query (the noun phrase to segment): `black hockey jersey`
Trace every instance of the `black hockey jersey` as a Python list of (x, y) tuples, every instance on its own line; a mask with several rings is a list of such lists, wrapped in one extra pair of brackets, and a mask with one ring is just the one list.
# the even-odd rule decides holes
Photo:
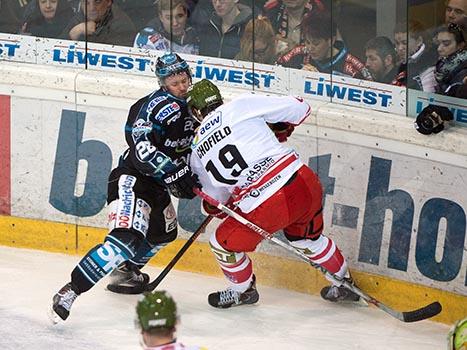
[(165, 173), (169, 172), (182, 162), (189, 163), (189, 156), (191, 152), (190, 146), (194, 136), (194, 130), (199, 124), (190, 114), (185, 101), (177, 98), (160, 88), (151, 94), (140, 99), (131, 107), (125, 127), (125, 137), (129, 148), (122, 154), (120, 165), (129, 168), (134, 169), (147, 176), (160, 180)]

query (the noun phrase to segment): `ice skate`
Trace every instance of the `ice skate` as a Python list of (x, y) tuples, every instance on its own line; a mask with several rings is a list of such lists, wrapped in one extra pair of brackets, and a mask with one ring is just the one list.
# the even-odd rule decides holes
[(110, 274), (110, 282), (107, 286), (107, 289), (115, 293), (124, 294), (139, 294), (145, 291), (150, 278), (148, 274), (142, 272), (134, 265), (125, 263), (121, 265)]
[[(346, 287), (342, 286), (330, 285), (332, 286), (327, 286), (322, 289), (320, 293), (322, 298), (329, 301), (334, 302), (356, 302), (360, 301), (360, 296), (355, 293)], [(349, 279), (349, 283), (353, 284), (353, 280)]]
[(61, 320), (66, 320), (70, 313), (71, 306), (78, 296), (78, 294), (73, 287), (71, 283), (67, 283), (66, 285), (59, 290), (57, 294), (54, 295), (53, 299), (52, 308), (49, 312), (49, 316), (53, 323), (57, 323)]
[(228, 308), (232, 306), (236, 306), (244, 304), (252, 304), (256, 303), (259, 299), (259, 295), (256, 288), (256, 279), (253, 274), (253, 279), (250, 286), (247, 290), (243, 292), (239, 292), (229, 288), (225, 290), (209, 294), (208, 299), (208, 303), (212, 306), (218, 308)]

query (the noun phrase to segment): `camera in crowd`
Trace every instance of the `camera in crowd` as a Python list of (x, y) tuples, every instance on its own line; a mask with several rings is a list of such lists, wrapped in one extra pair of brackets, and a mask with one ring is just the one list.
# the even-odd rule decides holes
[(453, 114), (447, 107), (434, 105), (429, 105), (423, 109), (417, 117), (414, 125), (417, 131), (425, 135), (428, 135), (434, 133), (438, 133), (444, 129), (444, 121), (453, 121)]

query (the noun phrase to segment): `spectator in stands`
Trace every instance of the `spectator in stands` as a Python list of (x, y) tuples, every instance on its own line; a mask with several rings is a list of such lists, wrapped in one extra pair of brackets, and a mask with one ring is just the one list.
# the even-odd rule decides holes
[(357, 58), (349, 53), (343, 42), (336, 39), (337, 31), (337, 25), (332, 19), (330, 13), (326, 11), (321, 13), (308, 16), (303, 20), (303, 32), (305, 45), (297, 46), (288, 53), (278, 58), (278, 64), (293, 68), (330, 73), (348, 76), (359, 79), (372, 79), (370, 72), (366, 69), (364, 64)]
[(384, 36), (379, 36), (368, 41), (365, 46), (366, 64), (365, 64), (373, 77), (374, 81), (384, 83), (396, 85), (404, 85), (403, 74), (398, 74), (397, 59), (397, 55), (393, 44), (390, 39)]
[(276, 34), (278, 35), (278, 52), (287, 52), (289, 51), (298, 45), (304, 45), (303, 28), (302, 23), (303, 19), (311, 13), (323, 12), (325, 10), (325, 6), (321, 0), (270, 0), (265, 3), (263, 10), (263, 14), (269, 18)]
[(0, 33), (17, 33), (23, 22), (22, 20), (25, 9), (28, 3), (28, 0), (0, 0)]
[(137, 35), (134, 42), (134, 46), (140, 48), (191, 54), (197, 55), (199, 52), (199, 39), (195, 31), (191, 26), (187, 25), (188, 13), (188, 6), (186, 0), (159, 0), (157, 4), (156, 18), (149, 23), (147, 27), (141, 30)]
[(113, 0), (82, 0), (80, 4), (80, 9), (65, 29), (62, 37), (73, 40), (82, 41), (87, 40), (91, 42), (128, 46), (132, 46), (136, 30), (130, 18), (115, 4), (113, 4)]
[(445, 24), (454, 23), (461, 25), (466, 25), (467, 13), (467, 0), (448, 0), (446, 4), (445, 15)]
[(32, 0), (28, 5), (25, 14), (25, 20), (20, 30), (20, 34), (25, 34), (42, 37), (58, 38), (64, 29), (68, 24), (74, 14), (72, 8), (67, 0)]
[[(191, 0), (193, 1), (188, 1), (191, 15), (190, 20), (191, 25), (196, 28), (200, 28), (208, 24), (212, 13), (214, 12), (214, 7), (212, 1), (208, 0), (204, 0), (200, 1), (196, 0)], [(239, 0), (239, 3), (250, 7), (254, 5), (252, 18), (256, 16), (261, 13), (262, 6), (264, 5), (264, 0), (259, 1), (255, 0)]]
[(259, 63), (270, 64), (274, 64), (277, 58), (276, 51), (276, 43), (275, 34), (271, 24), (268, 18), (260, 15), (258, 18), (250, 20), (246, 26), (245, 30), (240, 42), (240, 51), (234, 59), (246, 61), (253, 61)]
[(433, 76), (433, 67), (437, 60), (437, 56), (436, 51), (431, 48), (430, 41), (425, 39), (425, 29), (419, 21), (412, 20), (397, 23), (394, 32), (394, 37), (396, 52), (400, 63), (398, 73), (403, 84), (410, 88), (424, 91), (433, 92), (435, 87)]
[(465, 91), (464, 83), (467, 75), (467, 53), (466, 36), (464, 28), (454, 23), (451, 23), (446, 26), (441, 27), (437, 32), (438, 50), (439, 58), (435, 68), (435, 78), (438, 85), (436, 90), (438, 93), (454, 97), (460, 97), (460, 91)]
[(228, 58), (234, 58), (240, 50), (240, 42), (245, 26), (252, 17), (252, 9), (246, 5), (238, 3), (238, 0), (212, 0), (214, 11), (209, 18), (209, 22), (205, 24), (199, 29), (200, 35), (200, 54), (206, 56)]

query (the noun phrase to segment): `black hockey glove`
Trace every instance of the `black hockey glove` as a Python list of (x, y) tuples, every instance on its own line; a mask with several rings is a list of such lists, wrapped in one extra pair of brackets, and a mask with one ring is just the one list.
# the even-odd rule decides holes
[(198, 176), (192, 173), (188, 165), (186, 164), (181, 164), (176, 167), (173, 171), (164, 175), (163, 180), (172, 195), (178, 198), (192, 199), (196, 196), (193, 191), (193, 187), (201, 188), (202, 187), (198, 180)]
[(273, 131), (276, 137), (280, 143), (285, 142), (286, 142), (294, 130), (294, 126), (291, 124), (284, 122), (277, 122), (279, 123), (275, 123), (269, 124), (270, 129)]

